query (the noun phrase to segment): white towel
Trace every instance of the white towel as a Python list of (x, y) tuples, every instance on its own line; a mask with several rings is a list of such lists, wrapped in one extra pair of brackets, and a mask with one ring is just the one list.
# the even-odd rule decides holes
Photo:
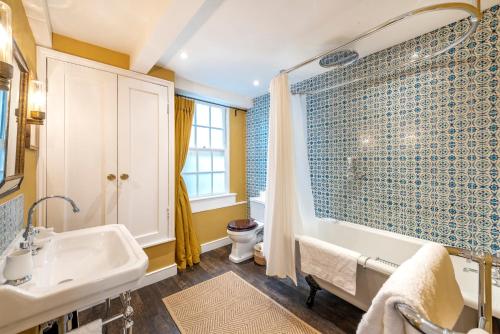
[(103, 320), (99, 319), (92, 322), (69, 332), (71, 334), (102, 334), (102, 321)]
[(420, 333), (405, 321), (394, 307), (396, 303), (406, 303), (432, 322), (444, 328), (452, 328), (460, 315), (463, 307), (463, 299), (457, 282), (455, 278), (453, 267), (449, 254), (443, 246), (429, 242), (421, 248), (415, 255), (401, 265), (389, 278), (381, 288), (373, 300), (369, 309), (362, 319), (357, 330), (357, 334), (399, 334)]
[(327, 282), (332, 284), (353, 295), (356, 293), (356, 278), (357, 260), (361, 254), (315, 238), (304, 236), (299, 239), (301, 263), (301, 270), (306, 273), (313, 275)]

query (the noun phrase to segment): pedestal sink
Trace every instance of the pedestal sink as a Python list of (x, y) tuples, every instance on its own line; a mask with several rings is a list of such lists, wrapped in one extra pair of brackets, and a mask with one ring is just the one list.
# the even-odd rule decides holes
[(33, 258), (35, 266), (31, 281), (18, 286), (0, 285), (0, 333), (15, 333), (61, 316), (74, 310), (81, 309), (137, 287), (138, 282), (145, 274), (148, 263), (147, 256), (124, 225), (115, 224), (61, 233), (51, 233), (43, 241), (43, 247)]

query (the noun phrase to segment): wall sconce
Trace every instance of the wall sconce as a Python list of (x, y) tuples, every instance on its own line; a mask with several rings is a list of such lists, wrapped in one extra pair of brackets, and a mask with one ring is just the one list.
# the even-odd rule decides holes
[(3, 2), (0, 2), (0, 90), (8, 91), (10, 87), (10, 81), (13, 76), (13, 68), (12, 63), (13, 59), (12, 50), (12, 42), (11, 10), (9, 6)]
[(28, 124), (43, 125), (43, 121), (45, 118), (45, 112), (43, 112), (43, 106), (45, 101), (44, 94), (43, 86), (43, 82), (35, 80), (31, 80), (30, 83), (28, 101), (29, 99), (28, 109), (30, 117), (26, 120)]

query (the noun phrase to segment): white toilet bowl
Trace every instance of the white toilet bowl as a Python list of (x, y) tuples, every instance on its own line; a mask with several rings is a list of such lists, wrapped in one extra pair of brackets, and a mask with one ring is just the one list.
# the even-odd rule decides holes
[(232, 250), (229, 259), (236, 264), (252, 258), (255, 244), (263, 240), (264, 214), (265, 205), (263, 195), (258, 198), (250, 198), (250, 216), (252, 221), (256, 223), (254, 227), (245, 227), (243, 222), (242, 230), (237, 230), (233, 227), (228, 226), (227, 233), (232, 242)]
[(252, 230), (240, 231), (227, 230), (228, 235), (232, 242), (232, 248), (231, 253), (229, 257), (230, 261), (237, 263), (253, 258), (253, 249), (256, 243), (262, 241), (262, 237), (263, 223), (257, 222), (257, 226)]

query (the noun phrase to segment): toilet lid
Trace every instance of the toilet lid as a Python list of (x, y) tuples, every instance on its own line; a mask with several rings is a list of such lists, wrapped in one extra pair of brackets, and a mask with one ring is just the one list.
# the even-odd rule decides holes
[(240, 219), (238, 220), (234, 220), (230, 222), (229, 223), (227, 227), (229, 231), (247, 231), (255, 229), (257, 226), (257, 224), (254, 219)]

